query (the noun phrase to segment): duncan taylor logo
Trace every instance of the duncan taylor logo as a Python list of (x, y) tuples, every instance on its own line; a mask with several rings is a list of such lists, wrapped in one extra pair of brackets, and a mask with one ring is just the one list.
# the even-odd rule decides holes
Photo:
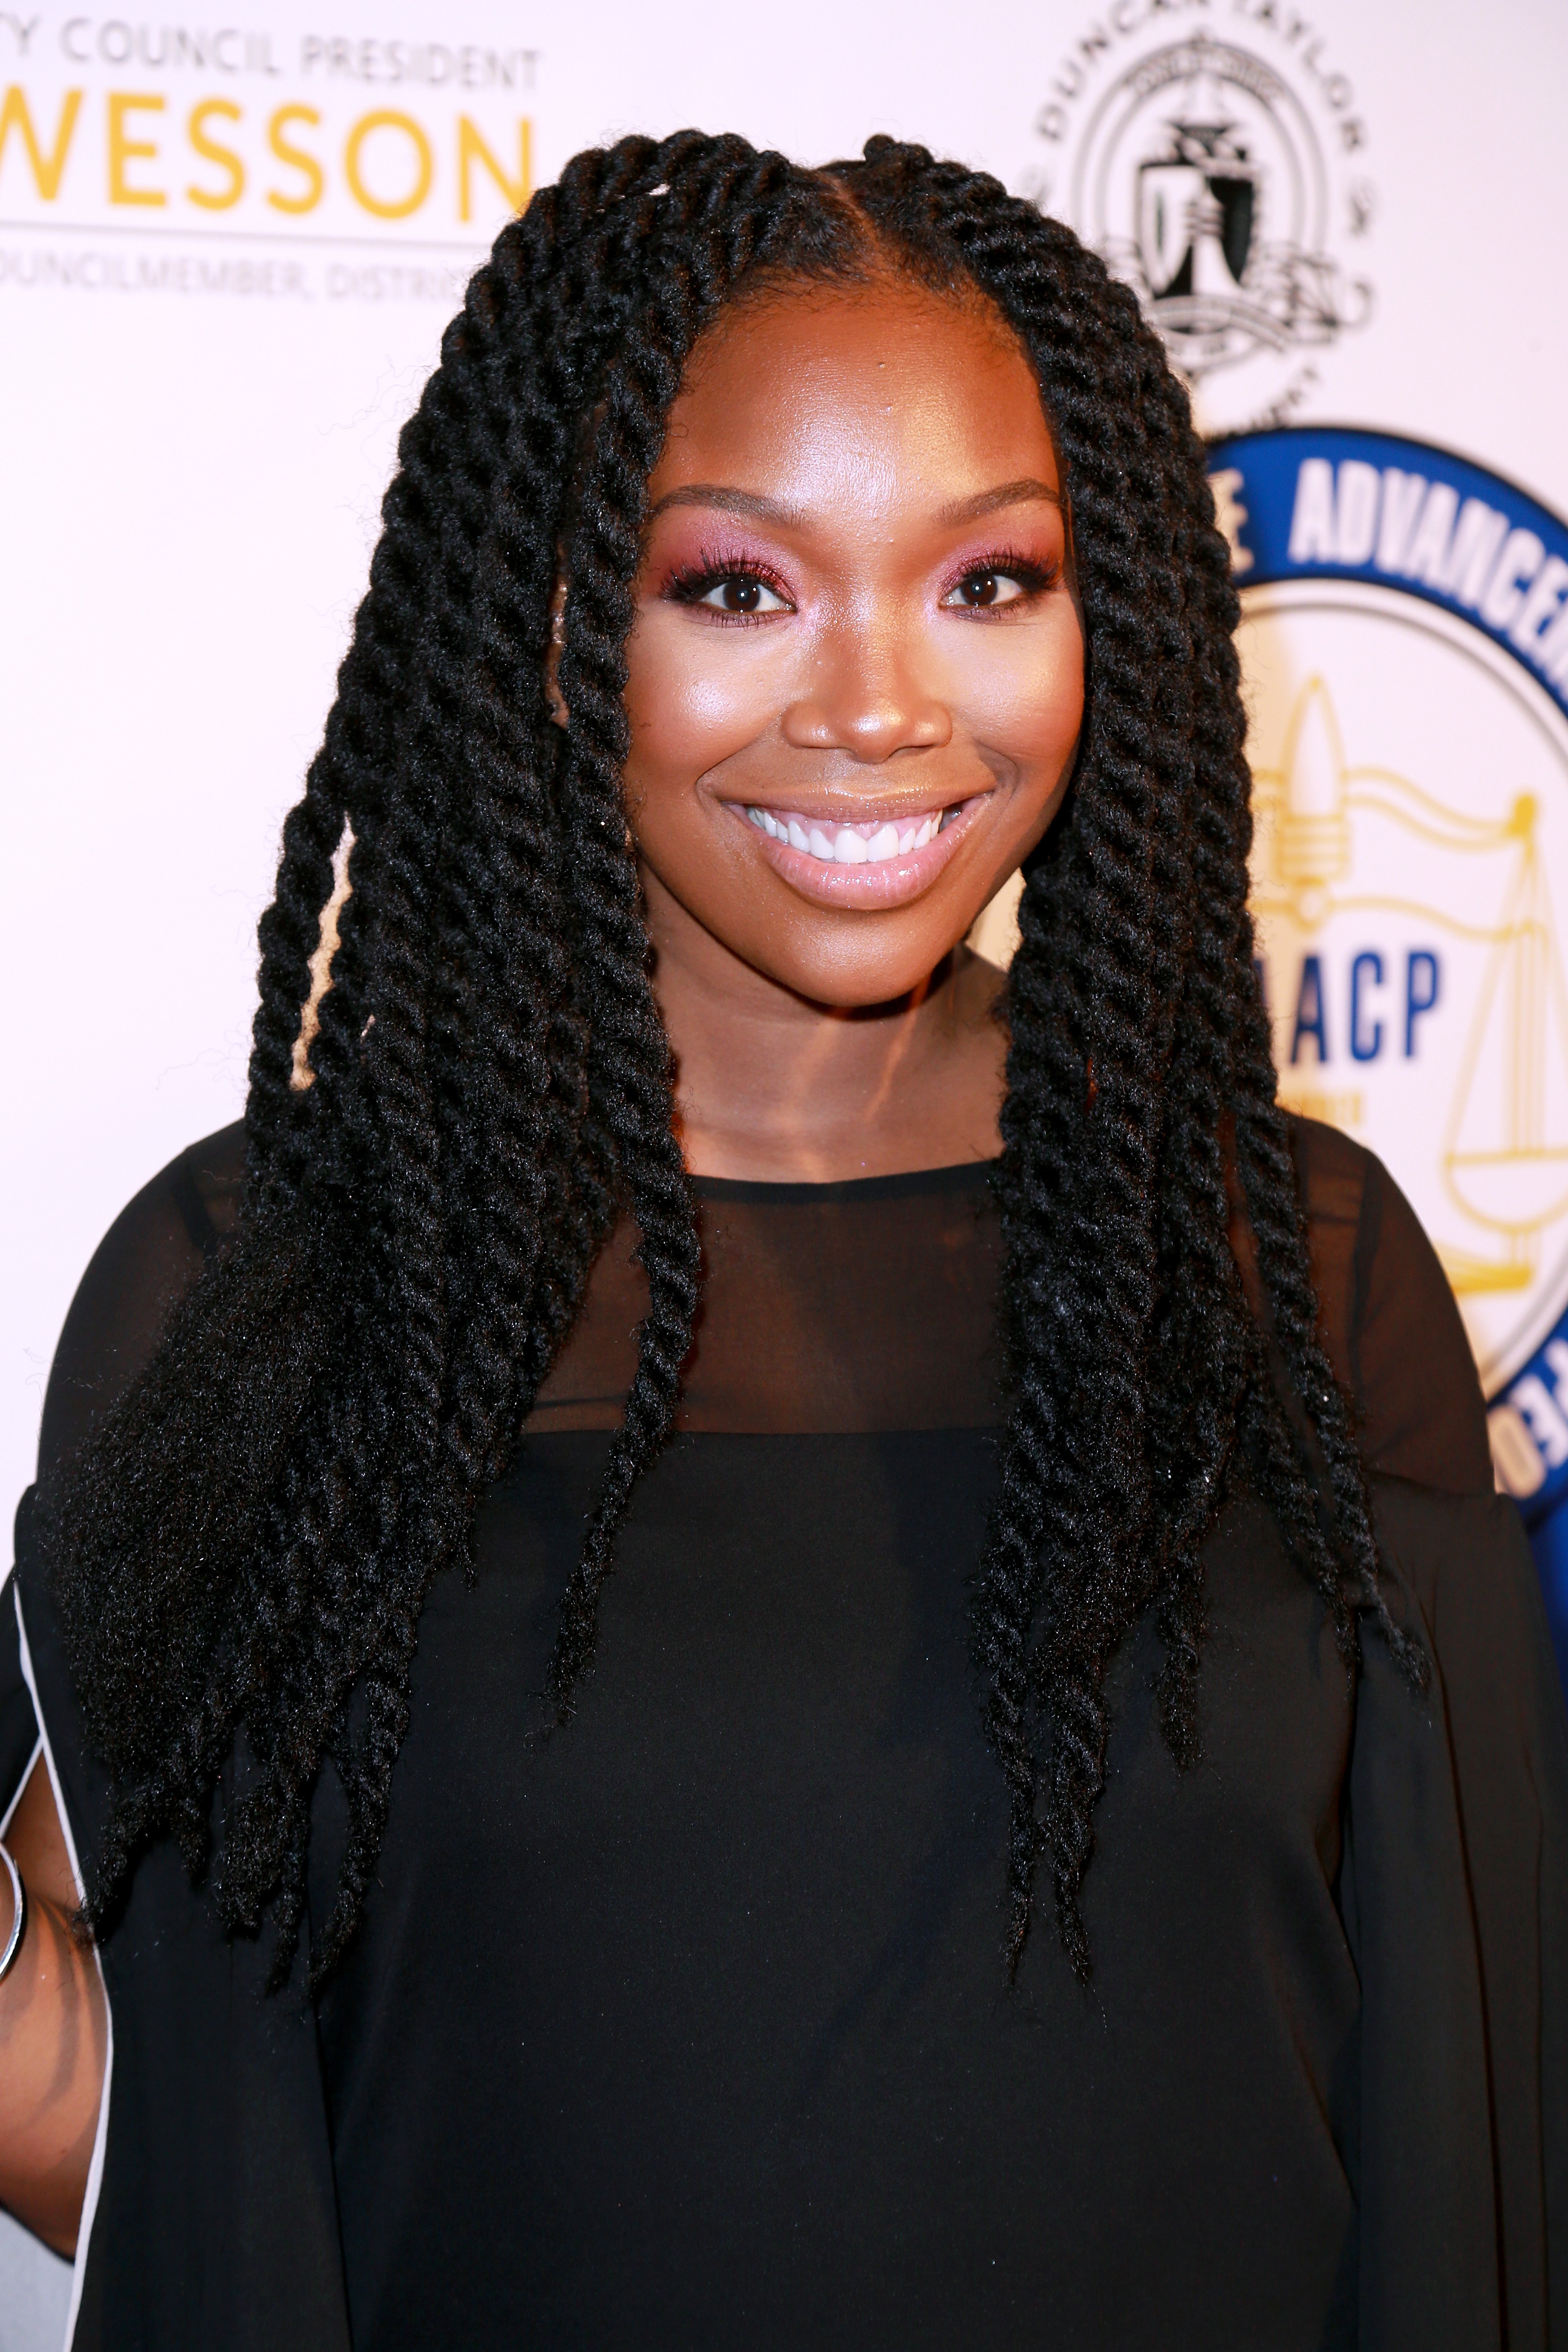
[(1511, 484), (1448, 452), (1387, 435), (1308, 427), (1235, 437), (1215, 450), (1213, 478), (1241, 587), (1257, 826), (1252, 884), (1260, 961), (1286, 1104), (1340, 1125), (1379, 1153), (1420, 1215), (1453, 1284), (1488, 1394), (1499, 1476), (1537, 1519), (1568, 1497), (1568, 526)]
[(1373, 295), (1359, 259), (1373, 211), (1373, 194), (1360, 167), (1367, 134), (1348, 78), (1325, 61), (1321, 38), (1282, 36), (1275, 12), (1243, 3), (1238, 31), (1218, 39), (1205, 30), (1172, 41), (1166, 11), (1123, 37), (1117, 28), (1127, 14), (1089, 28), (1058, 67), (1035, 122), (1045, 164), (1034, 185), (1039, 201), (1064, 215), (1131, 286), (1195, 391), (1202, 421), (1210, 432), (1285, 420), (1319, 380), (1321, 354), (1369, 319)]

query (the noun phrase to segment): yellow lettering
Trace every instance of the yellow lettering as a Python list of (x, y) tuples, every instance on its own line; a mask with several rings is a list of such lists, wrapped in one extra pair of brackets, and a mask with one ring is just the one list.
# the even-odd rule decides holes
[(283, 213), (296, 215), (310, 212), (321, 200), (325, 178), (320, 163), (309, 152), (291, 143), (285, 134), (290, 125), (297, 122), (318, 126), (321, 118), (318, 110), (303, 103), (281, 105), (271, 116), (268, 128), (268, 146), (279, 160), (304, 175), (307, 184), (304, 193), (290, 195), (276, 190), (268, 191), (266, 201), (272, 207)]
[(125, 179), (125, 165), (132, 160), (156, 160), (159, 151), (153, 142), (130, 139), (126, 134), (126, 117), (137, 110), (163, 111), (166, 101), (162, 95), (136, 95), (111, 91), (108, 98), (108, 148), (109, 199), (111, 204), (163, 207), (167, 200), (163, 191), (132, 188)]
[(531, 122), (526, 119), (519, 120), (519, 168), (516, 181), (510, 178), (473, 122), (464, 114), (458, 118), (458, 148), (459, 217), (466, 223), (472, 218), (471, 186), (472, 167), (477, 162), (489, 173), (512, 212), (519, 215), (525, 209), (531, 192)]
[(0, 166), (13, 127), (18, 131), (28, 157), (37, 193), (46, 202), (57, 199), (83, 96), (80, 89), (68, 90), (63, 97), (53, 148), (47, 155), (42, 149), (28, 110), (26, 94), (19, 85), (7, 88), (0, 113)]
[(211, 211), (229, 209), (239, 201), (246, 184), (245, 166), (238, 153), (206, 135), (207, 121), (216, 117), (233, 122), (242, 120), (242, 110), (236, 102), (223, 98), (212, 98), (193, 107), (188, 121), (188, 134), (192, 146), (202, 158), (217, 165), (227, 174), (227, 186), (214, 193), (190, 184), (185, 192), (191, 203)]
[[(394, 110), (378, 110), (361, 118), (351, 130), (344, 150), (344, 169), (351, 193), (364, 210), (380, 218), (392, 220), (406, 218), (422, 205), (429, 192), (434, 173), (434, 156), (429, 141), (418, 122), (408, 114)], [(410, 193), (403, 198), (389, 201), (377, 196), (364, 184), (359, 165), (364, 140), (380, 129), (395, 129), (405, 134), (413, 143), (416, 160), (417, 174)]]

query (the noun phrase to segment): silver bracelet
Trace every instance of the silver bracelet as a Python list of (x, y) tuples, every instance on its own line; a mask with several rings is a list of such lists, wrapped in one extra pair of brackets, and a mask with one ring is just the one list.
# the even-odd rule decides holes
[(0, 1855), (11, 1878), (14, 1899), (14, 1917), (8, 1939), (0, 1954), (0, 1980), (4, 1980), (18, 1958), (26, 1930), (27, 1908), (26, 1888), (19, 1871), (8, 1849), (0, 1843)]

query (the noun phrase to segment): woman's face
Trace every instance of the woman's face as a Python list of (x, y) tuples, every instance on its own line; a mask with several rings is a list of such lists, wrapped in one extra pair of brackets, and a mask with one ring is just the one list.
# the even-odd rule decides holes
[(648, 492), (648, 525), (629, 650), (627, 799), (660, 957), (718, 947), (808, 1001), (847, 1008), (890, 1002), (924, 982), (1043, 834), (1066, 788), (1082, 718), (1084, 639), (1070, 574), (1058, 467), (1032, 373), (1015, 340), (986, 310), (894, 280), (759, 299), (723, 318), (694, 353)]

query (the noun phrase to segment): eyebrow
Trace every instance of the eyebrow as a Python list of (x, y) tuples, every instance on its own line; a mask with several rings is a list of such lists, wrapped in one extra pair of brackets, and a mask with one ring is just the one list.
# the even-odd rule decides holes
[[(650, 524), (668, 508), (692, 507), (730, 511), (785, 528), (797, 527), (808, 519), (800, 511), (760, 494), (730, 486), (696, 484), (671, 489), (650, 509), (647, 520)], [(963, 525), (1005, 508), (1042, 500), (1061, 509), (1064, 503), (1060, 494), (1045, 482), (1033, 478), (1020, 478), (939, 509), (933, 520), (944, 526)]]
[(787, 527), (805, 520), (799, 511), (760, 494), (728, 486), (698, 484), (680, 487), (666, 494), (649, 509), (647, 520), (650, 523), (668, 508), (694, 507), (723, 509)]
[(939, 509), (937, 520), (944, 525), (956, 525), (974, 520), (1008, 507), (1043, 500), (1059, 509), (1065, 504), (1059, 492), (1035, 478), (1021, 478)]

